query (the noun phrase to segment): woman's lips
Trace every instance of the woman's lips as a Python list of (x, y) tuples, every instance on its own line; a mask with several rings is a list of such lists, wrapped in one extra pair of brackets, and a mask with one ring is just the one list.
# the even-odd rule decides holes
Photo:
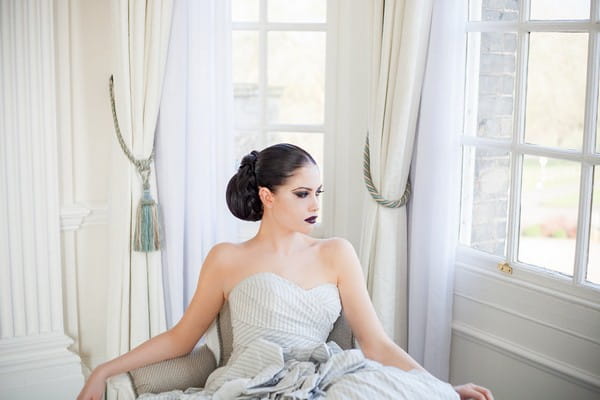
[(305, 222), (307, 222), (311, 224), (317, 223), (316, 222), (317, 216), (314, 216), (310, 217), (306, 219), (305, 218)]

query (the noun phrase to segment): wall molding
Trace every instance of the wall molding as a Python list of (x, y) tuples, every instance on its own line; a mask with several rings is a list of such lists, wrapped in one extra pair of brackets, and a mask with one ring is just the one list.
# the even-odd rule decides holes
[(455, 291), (454, 295), (484, 306), (489, 307), (502, 312), (534, 323), (578, 338), (589, 342), (596, 345), (600, 346), (600, 340), (592, 338), (569, 329), (564, 328), (552, 323), (546, 322), (536, 318), (527, 315), (497, 304), (475, 298), (475, 297), (459, 292)]
[(600, 376), (591, 374), (572, 365), (546, 356), (496, 336), (463, 323), (454, 321), (452, 325), (453, 334), (463, 338), (475, 344), (483, 346), (521, 362), (575, 384), (580, 385), (592, 391), (600, 393)]
[(73, 343), (73, 340), (64, 334), (53, 332), (53, 333), (4, 339), (0, 343), (0, 375), (3, 375), (20, 371), (27, 371), (35, 369), (54, 367), (67, 364), (75, 364), (79, 367), (80, 360), (78, 356), (66, 349)]
[(55, 58), (55, 26), (54, 15), (57, 5), (64, 2), (4, 0), (0, 3), (1, 57), (9, 62), (3, 63), (3, 72), (0, 76), (0, 119), (7, 130), (0, 135), (0, 197), (3, 201), (0, 212), (7, 220), (0, 230), (0, 388), (2, 399), (29, 399), (33, 398), (60, 399), (74, 398), (83, 383), (80, 358), (67, 349), (73, 342), (64, 332), (64, 304), (62, 280), (60, 197), (57, 114), (57, 82)]

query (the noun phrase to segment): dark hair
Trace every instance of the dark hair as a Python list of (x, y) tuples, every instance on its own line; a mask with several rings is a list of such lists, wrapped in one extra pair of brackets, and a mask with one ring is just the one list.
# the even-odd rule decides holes
[(263, 206), (258, 194), (259, 186), (265, 187), (275, 193), (277, 187), (285, 183), (286, 179), (293, 175), (295, 170), (310, 163), (317, 164), (311, 155), (300, 147), (291, 144), (281, 143), (266, 148), (259, 152), (255, 150), (243, 157), (237, 172), (230, 180), (227, 186), (226, 193), (227, 205), (232, 214), (238, 218), (249, 221), (259, 221), (263, 215)]

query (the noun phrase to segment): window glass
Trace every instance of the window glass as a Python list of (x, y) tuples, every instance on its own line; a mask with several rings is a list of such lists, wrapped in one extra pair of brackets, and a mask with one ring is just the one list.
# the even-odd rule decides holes
[(491, 254), (505, 256), (507, 229), (510, 180), (510, 157), (507, 152), (464, 146), (463, 155), (461, 218), (460, 239), (461, 243)]
[(525, 156), (523, 162), (522, 186), (520, 216), (520, 230), (518, 260), (522, 262), (554, 270), (569, 275), (573, 274), (579, 198), (580, 172), (580, 164), (575, 162), (532, 156)]
[(585, 106), (586, 74), (588, 39), (588, 33), (565, 33), (535, 32), (530, 34), (527, 82), (525, 129), (525, 141), (529, 143), (569, 149), (581, 149), (582, 144)]
[(258, 125), (260, 117), (259, 74), (258, 56), (259, 52), (259, 36), (257, 31), (232, 31), (232, 67), (234, 91), (234, 119), (236, 127), (245, 127)]
[(270, 123), (297, 124), (324, 124), (325, 68), (325, 32), (310, 32), (278, 31), (268, 33), (268, 63), (267, 67), (268, 85), (268, 105), (267, 118)]
[(234, 22), (258, 22), (259, 18), (259, 0), (231, 0), (232, 20)]
[(594, 169), (594, 179), (592, 207), (592, 214), (590, 231), (589, 254), (587, 274), (587, 280), (600, 285), (600, 167), (596, 166)]
[(518, 20), (519, 14), (519, 0), (506, 0), (502, 1), (492, 0), (469, 0), (469, 18), (473, 21), (514, 21)]
[(514, 114), (514, 93), (516, 70), (517, 32), (483, 33), (469, 33), (469, 49), (468, 80), (467, 87), (465, 127), (466, 134), (489, 138), (503, 138), (507, 139), (512, 137)]
[(567, 1), (563, 0), (531, 0), (530, 13), (530, 19), (535, 20), (557, 20), (580, 19), (589, 19), (590, 15), (590, 0), (571, 0)]
[(269, 22), (283, 22), (306, 23), (322, 23), (326, 21), (327, 0), (268, 0), (268, 18)]

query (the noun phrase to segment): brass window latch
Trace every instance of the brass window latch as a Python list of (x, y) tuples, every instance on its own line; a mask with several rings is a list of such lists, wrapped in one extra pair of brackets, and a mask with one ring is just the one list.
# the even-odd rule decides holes
[(502, 272), (508, 274), (512, 274), (512, 267), (506, 262), (502, 263), (498, 263), (498, 264), (497, 268)]

